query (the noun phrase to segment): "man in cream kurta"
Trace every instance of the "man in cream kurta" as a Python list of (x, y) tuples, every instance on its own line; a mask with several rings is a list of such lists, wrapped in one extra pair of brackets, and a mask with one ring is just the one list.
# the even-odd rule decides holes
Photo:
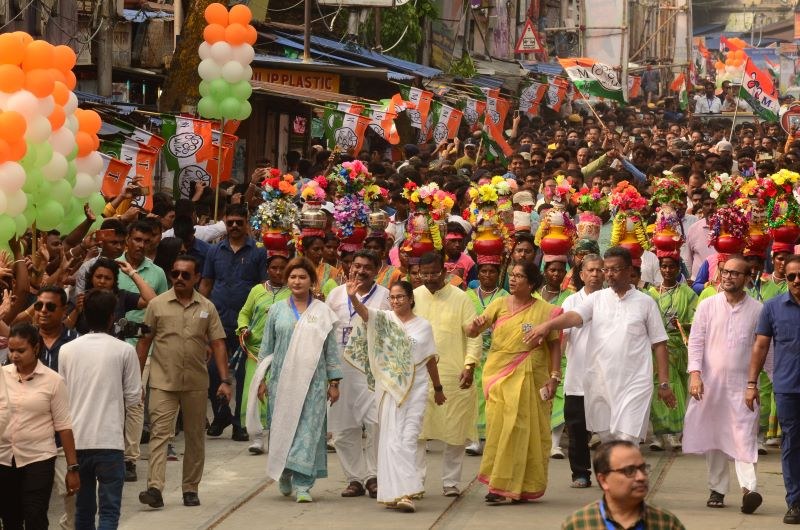
[(465, 293), (456, 287), (445, 283), (445, 271), (442, 255), (431, 253), (422, 257), (420, 264), (421, 275), (424, 285), (415, 289), (415, 314), (431, 322), (438, 359), (438, 367), (441, 381), (447, 401), (440, 408), (434, 404), (432, 388), (430, 392), (417, 457), (419, 467), (424, 471), (425, 463), (426, 440), (434, 439), (445, 442), (442, 477), (443, 483), (443, 493), (447, 496), (458, 496), (460, 492), (458, 488), (467, 440), (477, 440), (476, 420), (477, 416), (477, 401), (472, 381), (474, 366), (481, 358), (482, 338), (468, 338), (463, 328), (476, 317), (474, 306)]
[[(340, 285), (329, 293), (326, 303), (336, 314), (339, 320), (337, 340), (343, 377), (339, 386), (340, 398), (328, 411), (328, 429), (333, 435), (333, 443), (345, 474), (347, 485), (342, 494), (345, 498), (364, 495), (365, 488), (374, 499), (377, 494), (378, 413), (374, 392), (369, 389), (365, 375), (341, 357), (352, 331), (362, 321), (349, 302), (346, 285)], [(375, 283), (375, 279), (380, 263), (379, 258), (369, 251), (364, 250), (356, 252), (350, 271), (357, 279), (363, 291), (358, 293), (359, 300), (370, 309), (389, 309), (389, 290)], [(362, 444), (362, 428), (367, 435)]]

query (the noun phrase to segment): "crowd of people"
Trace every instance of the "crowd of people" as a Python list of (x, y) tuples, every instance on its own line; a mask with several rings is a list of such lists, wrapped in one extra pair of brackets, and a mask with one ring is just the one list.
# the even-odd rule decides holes
[[(800, 525), (800, 257), (794, 244), (774, 242), (766, 249), (722, 254), (709, 244), (709, 218), (723, 205), (711, 178), (719, 173), (764, 178), (781, 170), (800, 171), (800, 142), (774, 124), (692, 119), (670, 97), (657, 103), (637, 101), (621, 109), (599, 102), (594, 109), (533, 117), (514, 115), (508, 140), (514, 151), (505, 165), (488, 157), (478, 133), (462, 127), (459, 140), (404, 145), (397, 161), (380, 148), (347, 157), (315, 145), (305, 154), (292, 152), (278, 169), (300, 185), (328, 175), (336, 164), (358, 158), (386, 196), (380, 206), (389, 225), (354, 244), (343, 244), (333, 205), (338, 191), (331, 185), (319, 211), (324, 228), (310, 233), (293, 226), (294, 240), (283, 250), (267, 250), (253, 217), (274, 164), (262, 160), (248, 182), (211, 189), (198, 184), (187, 199), (157, 193), (149, 213), (131, 206), (136, 182), (108, 201), (100, 230), (89, 234), (93, 213), (70, 234), (36, 232), (8, 242), (13, 255), (0, 254), (0, 336), (5, 337), (0, 385), (0, 519), (5, 529), (46, 528), (51, 489), (64, 507), (61, 528), (117, 527), (124, 482), (136, 482), (141, 445), (149, 443), (149, 466), (139, 502), (153, 508), (164, 507), (166, 461), (176, 459), (175, 434), (183, 431), (183, 504), (198, 506), (206, 437), (229, 435), (255, 455), (267, 454), (266, 474), (282, 494), (309, 503), (316, 479), (326, 477), (329, 452), (335, 452), (345, 476), (341, 497), (370, 496), (388, 508), (411, 513), (424, 492), (429, 441), (443, 442), (441, 494), (460, 496), (465, 455), (481, 457), (478, 480), (487, 486), (486, 503), (523, 503), (546, 494), (549, 459), (569, 459), (572, 488), (591, 488), (593, 468), (601, 499), (567, 518), (563, 528), (684, 528), (673, 514), (645, 504), (649, 471), (638, 446), (706, 455), (710, 508), (724, 508), (732, 459), (741, 490), (741, 512), (753, 513), (762, 502), (756, 475), (757, 456), (780, 444), (787, 508), (784, 523)], [(602, 223), (594, 237), (579, 237), (564, 254), (545, 253), (538, 234), (564, 185), (608, 198), (619, 185), (632, 185), (645, 200), (655, 195), (654, 182), (666, 171), (680, 179), (679, 249), (635, 255), (614, 241), (612, 211), (599, 212)], [(475, 251), (474, 191), (499, 179), (509, 198), (504, 254), (487, 256)], [(450, 213), (441, 223), (440, 250), (412, 251), (413, 187), (434, 184), (454, 199)], [(221, 221), (209, 220), (215, 194), (220, 194)], [(657, 201), (651, 201), (640, 215), (653, 223)], [(577, 205), (569, 203), (565, 210), (575, 218)]]

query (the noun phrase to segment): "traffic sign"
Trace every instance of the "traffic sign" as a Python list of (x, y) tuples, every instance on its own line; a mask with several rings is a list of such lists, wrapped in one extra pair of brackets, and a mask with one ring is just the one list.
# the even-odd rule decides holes
[(532, 21), (526, 18), (526, 22), (520, 38), (516, 44), (515, 53), (539, 53), (545, 51), (541, 38), (538, 33), (534, 28)]

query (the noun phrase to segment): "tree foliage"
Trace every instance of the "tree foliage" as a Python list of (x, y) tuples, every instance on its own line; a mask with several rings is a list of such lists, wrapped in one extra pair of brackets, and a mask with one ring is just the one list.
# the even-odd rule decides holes
[[(383, 49), (393, 48), (386, 53), (391, 56), (410, 61), (419, 62), (421, 58), (422, 43), (424, 38), (424, 22), (426, 18), (435, 18), (437, 14), (436, 9), (432, 0), (417, 0), (394, 8), (381, 8), (381, 37), (380, 41)], [(375, 41), (375, 22), (373, 9), (365, 22), (359, 28), (361, 44), (368, 48), (373, 48)]]

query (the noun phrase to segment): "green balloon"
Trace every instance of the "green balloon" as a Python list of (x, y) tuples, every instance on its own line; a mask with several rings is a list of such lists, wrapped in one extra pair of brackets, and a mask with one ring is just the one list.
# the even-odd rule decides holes
[(41, 143), (31, 147), (35, 148), (37, 152), (36, 156), (37, 164), (42, 167), (51, 161), (53, 153), (53, 149), (51, 145), (45, 141)]
[(72, 188), (69, 183), (64, 180), (60, 180), (55, 182), (50, 183), (49, 190), (50, 188), (49, 196), (64, 207), (68, 205), (72, 197)]
[(68, 182), (70, 186), (74, 187), (76, 180), (77, 170), (76, 165), (73, 160), (68, 163), (68, 170), (64, 178), (64, 180)]
[(23, 190), (27, 193), (37, 195), (39, 191), (42, 187), (44, 182), (44, 178), (43, 174), (40, 169), (34, 169), (27, 172), (27, 177), (23, 186)]
[(26, 153), (22, 159), (21, 158), (20, 163), (26, 170), (26, 172), (31, 170), (37, 166), (37, 162), (36, 158), (37, 154), (37, 150), (35, 149), (33, 144), (28, 144), (27, 147)]
[(218, 78), (210, 82), (210, 94), (214, 99), (218, 101), (222, 101), (226, 97), (230, 95), (232, 86), (226, 81), (222, 78)]
[(240, 100), (247, 100), (251, 96), (252, 92), (252, 87), (249, 81), (243, 80), (231, 85), (231, 92), (233, 96)]
[(215, 119), (220, 117), (219, 109), (217, 104), (215, 100), (210, 97), (202, 97), (198, 103), (197, 109), (199, 114), (204, 117), (209, 118)]
[(205, 80), (201, 80), (199, 86), (199, 93), (203, 96), (209, 96), (210, 92), (210, 82)]
[(78, 152), (78, 150), (77, 145), (66, 157), (68, 161), (74, 161), (77, 156)]
[(53, 229), (63, 221), (64, 217), (64, 207), (54, 200), (50, 200), (39, 205), (37, 219), (37, 229), (48, 231)]
[(241, 104), (239, 100), (234, 97), (229, 96), (222, 100), (219, 106), (219, 110), (223, 117), (227, 119), (232, 118), (236, 118), (240, 114), (240, 110)]
[(240, 103), (239, 113), (235, 117), (236, 119), (242, 121), (246, 119), (250, 116), (252, 111), (252, 107), (249, 101), (245, 100)]
[(26, 231), (29, 225), (27, 219), (24, 214), (20, 214), (15, 217), (16, 228), (15, 235), (20, 238)]
[(0, 215), (0, 244), (4, 245), (15, 235), (17, 227), (15, 221), (10, 216), (6, 215)]
[(88, 201), (90, 208), (97, 218), (100, 218), (102, 213), (104, 210), (106, 203), (105, 199), (100, 192), (94, 192), (88, 199)]

